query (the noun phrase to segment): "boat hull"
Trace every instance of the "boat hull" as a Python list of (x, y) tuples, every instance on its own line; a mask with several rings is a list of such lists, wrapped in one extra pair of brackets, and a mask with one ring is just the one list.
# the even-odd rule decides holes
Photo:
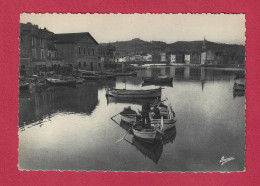
[(153, 143), (155, 141), (157, 132), (155, 129), (143, 129), (137, 130), (134, 126), (133, 129), (132, 128), (134, 136), (142, 141), (149, 143)]
[(161, 97), (161, 88), (157, 89), (143, 90), (131, 90), (117, 89), (107, 90), (107, 91), (106, 95), (109, 96), (121, 98), (154, 98)]
[[(177, 120), (173, 119), (163, 119), (163, 126), (162, 130), (165, 131), (170, 129), (174, 127)], [(161, 119), (152, 119), (151, 122), (151, 124), (155, 129), (160, 128), (161, 128), (162, 124), (161, 126)]]
[(121, 121), (132, 125), (136, 122), (136, 115), (121, 115)]

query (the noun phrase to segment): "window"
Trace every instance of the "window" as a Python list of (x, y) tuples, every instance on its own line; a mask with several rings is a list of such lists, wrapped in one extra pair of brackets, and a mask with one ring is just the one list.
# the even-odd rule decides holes
[(51, 51), (48, 51), (48, 57), (53, 57), (51, 55)]
[(34, 37), (32, 37), (32, 46), (35, 47), (36, 45), (36, 38)]
[(44, 49), (41, 49), (41, 58), (44, 58)]
[(44, 47), (44, 41), (41, 37), (40, 42), (40, 46), (43, 47)]
[(54, 53), (54, 57), (57, 58), (57, 52), (55, 51)]
[(36, 49), (32, 49), (32, 58), (37, 58), (36, 51)]
[(81, 52), (80, 47), (79, 45), (78, 50), (78, 51), (79, 56)]
[(86, 52), (84, 47), (84, 54), (85, 56), (85, 52)]

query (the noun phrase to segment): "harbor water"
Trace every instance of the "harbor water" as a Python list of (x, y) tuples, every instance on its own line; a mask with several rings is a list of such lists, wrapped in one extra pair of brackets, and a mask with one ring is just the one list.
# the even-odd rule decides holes
[[(235, 79), (235, 72), (240, 69), (229, 69), (198, 67), (151, 66), (139, 70), (136, 76), (126, 77), (118, 77), (109, 80), (89, 81), (75, 87), (59, 87), (51, 86), (39, 89), (21, 90), (19, 97), (19, 168), (29, 170), (71, 170), (138, 171), (243, 171), (245, 166), (245, 97), (244, 92), (237, 92), (233, 90)], [(106, 97), (106, 89), (111, 88), (142, 89), (156, 88), (162, 86), (162, 99), (167, 98), (167, 102), (171, 104), (176, 115), (177, 120), (175, 128), (168, 130), (163, 140), (151, 145), (139, 141), (130, 134), (125, 135), (128, 126), (120, 123), (120, 114), (114, 118), (115, 122), (109, 118), (121, 112), (127, 105), (136, 110), (141, 108), (142, 101), (128, 100), (118, 100)], [(143, 84), (142, 78), (156, 76), (160, 74), (175, 78), (172, 84), (160, 85)], [(219, 161), (223, 158), (235, 158), (223, 164)], [(121, 140), (124, 135), (125, 139)]]

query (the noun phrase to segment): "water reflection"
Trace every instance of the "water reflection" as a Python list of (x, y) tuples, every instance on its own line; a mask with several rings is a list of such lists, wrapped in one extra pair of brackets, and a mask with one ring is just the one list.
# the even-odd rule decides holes
[[(244, 92), (233, 91), (235, 72), (243, 70), (190, 67), (171, 67), (167, 66), (157, 68), (153, 67), (138, 71), (137, 77), (118, 77), (114, 80), (89, 81), (75, 88), (67, 87), (45, 87), (30, 91), (20, 91), (19, 100), (19, 154), (19, 164), (22, 168), (31, 169), (42, 169), (49, 170), (53, 169), (68, 170), (99, 170), (152, 171), (236, 171), (244, 169), (245, 103)], [(148, 145), (134, 139), (132, 134), (126, 136), (131, 145), (122, 140), (118, 143), (114, 143), (123, 136), (130, 127), (121, 123), (119, 128), (110, 118), (129, 106), (136, 110), (141, 108), (142, 100), (122, 100), (105, 96), (107, 88), (147, 89), (156, 87), (162, 86), (162, 100), (166, 96), (173, 107), (178, 119), (175, 128), (166, 131), (160, 143), (154, 146)], [(142, 86), (142, 77), (157, 76), (159, 73), (173, 78), (173, 86), (161, 85), (152, 85)], [(221, 167), (218, 160), (223, 156), (235, 156), (235, 161), (230, 162)], [(43, 127), (31, 127), (35, 125)], [(178, 129), (178, 137), (175, 136)]]
[(19, 126), (21, 127), (36, 121), (42, 121), (45, 117), (49, 117), (53, 114), (59, 112), (65, 112), (82, 113), (90, 115), (95, 108), (98, 103), (98, 88), (97, 84), (88, 84), (88, 86), (81, 86), (77, 88), (69, 87), (50, 87), (43, 91), (37, 92), (38, 91), (30, 92), (20, 92), (19, 99)]

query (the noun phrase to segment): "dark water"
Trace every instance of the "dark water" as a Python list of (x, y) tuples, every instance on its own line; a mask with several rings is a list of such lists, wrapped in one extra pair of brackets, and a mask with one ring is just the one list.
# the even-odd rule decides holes
[[(114, 80), (104, 80), (97, 82), (88, 82), (76, 88), (64, 87), (50, 87), (42, 90), (20, 91), (19, 130), (19, 165), (21, 169), (46, 170), (91, 170), (156, 171), (240, 171), (244, 170), (245, 130), (245, 98), (243, 93), (233, 91), (235, 71), (209, 68), (169, 67), (154, 67), (139, 71), (136, 77), (118, 77)], [(130, 134), (126, 135), (126, 140), (120, 140), (125, 134), (129, 126), (123, 124), (119, 126), (109, 118), (122, 111), (124, 107), (131, 105), (134, 109), (140, 108), (139, 103), (132, 100), (120, 101), (111, 99), (107, 100), (105, 96), (106, 88), (110, 87), (134, 89), (145, 89), (158, 87), (154, 85), (142, 86), (142, 77), (156, 76), (159, 73), (174, 77), (173, 85), (163, 85), (162, 99), (166, 97), (173, 107), (177, 117), (176, 127), (167, 132), (163, 140), (153, 145), (148, 145), (137, 140)], [(221, 166), (220, 160), (222, 156), (236, 158)], [(120, 123), (120, 115), (114, 118)]]

